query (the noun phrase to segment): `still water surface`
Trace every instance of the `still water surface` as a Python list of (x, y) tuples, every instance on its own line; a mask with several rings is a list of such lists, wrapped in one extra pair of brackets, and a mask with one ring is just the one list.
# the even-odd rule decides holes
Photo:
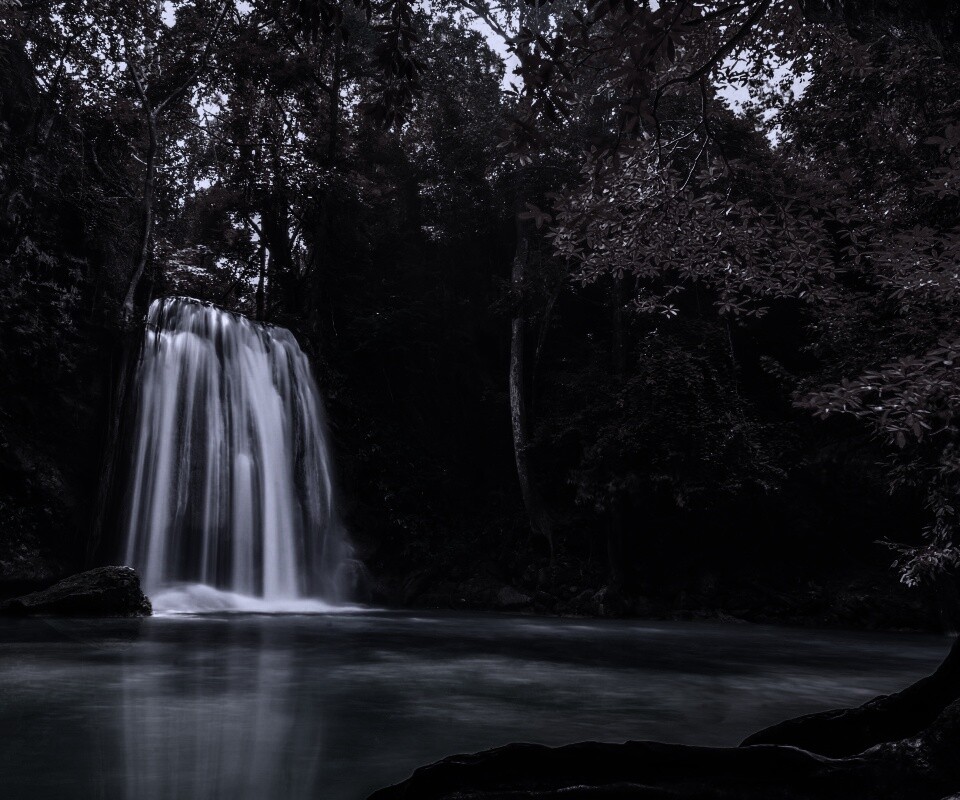
[(0, 620), (0, 796), (5, 799), (203, 800), (357, 800), (380, 786), (400, 781), (419, 765), (456, 752), (467, 752), (519, 740), (558, 744), (580, 740), (654, 739), (708, 745), (734, 745), (750, 732), (786, 717), (863, 700), (904, 686), (935, 668), (950, 646), (945, 638), (918, 635), (807, 631), (745, 625), (568, 620), (512, 616), (373, 612), (316, 616), (215, 615), (122, 621)]

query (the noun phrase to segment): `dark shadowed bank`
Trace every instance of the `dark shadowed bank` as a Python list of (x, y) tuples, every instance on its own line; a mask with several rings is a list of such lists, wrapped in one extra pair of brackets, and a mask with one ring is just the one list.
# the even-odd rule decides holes
[(956, 643), (938, 672), (899, 693), (879, 697), (859, 707), (808, 715), (773, 726), (749, 737), (739, 748), (710, 748), (647, 742), (612, 744), (588, 742), (553, 748), (535, 744), (513, 744), (476, 754), (453, 756), (417, 770), (407, 781), (375, 793), (370, 800), (483, 800), (515, 798), (626, 798), (637, 800), (724, 800), (728, 799), (843, 800), (943, 800), (960, 791), (960, 762), (956, 757), (960, 735), (960, 650)]

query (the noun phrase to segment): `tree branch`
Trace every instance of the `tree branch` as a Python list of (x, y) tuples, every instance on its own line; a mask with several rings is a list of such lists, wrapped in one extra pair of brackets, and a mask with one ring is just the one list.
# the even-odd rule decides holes
[(100, 163), (96, 151), (96, 140), (93, 140), (90, 145), (91, 161), (96, 171), (103, 181), (112, 188), (119, 192), (129, 200), (136, 201), (136, 197), (130, 189), (124, 186), (116, 180), (107, 175)]
[(485, 8), (477, 2), (469, 2), (469, 0), (461, 0), (460, 5), (474, 14), (490, 28), (495, 33), (503, 39), (506, 44), (512, 48), (516, 41), (516, 37), (509, 35), (505, 29), (492, 15), (489, 8)]
[(156, 107), (155, 113), (159, 114), (173, 99), (192, 85), (206, 68), (213, 43), (223, 23), (231, 4), (231, 0), (226, 0), (221, 10), (214, 27), (207, 41), (196, 68), (180, 85), (166, 96)]
[(747, 19), (734, 35), (714, 51), (701, 66), (685, 75), (674, 78), (661, 85), (657, 90), (657, 99), (654, 104), (655, 109), (659, 100), (667, 88), (680, 83), (692, 83), (709, 74), (753, 29), (770, 7), (772, 0), (760, 0)]

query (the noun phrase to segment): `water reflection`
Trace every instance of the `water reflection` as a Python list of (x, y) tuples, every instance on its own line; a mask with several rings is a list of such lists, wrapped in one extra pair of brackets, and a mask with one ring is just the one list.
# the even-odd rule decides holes
[(183, 798), (233, 798), (255, 800), (272, 797), (303, 798), (319, 796), (315, 791), (322, 752), (323, 705), (305, 702), (306, 676), (277, 631), (260, 627), (253, 638), (237, 635), (238, 631), (228, 625), (215, 649), (191, 648), (180, 657), (158, 665), (143, 664), (139, 658), (123, 675), (123, 756), (125, 763), (125, 796), (131, 800), (179, 800)]
[(812, 632), (743, 626), (547, 620), (516, 617), (371, 613), (327, 616), (212, 616), (112, 622), (0, 620), (0, 796), (3, 800), (158, 799), (354, 800), (407, 776), (415, 767), (454, 752), (468, 752), (516, 740), (556, 744), (585, 739), (622, 741), (633, 737), (725, 746), (782, 717), (849, 703), (901, 687), (933, 669), (950, 645), (939, 637)]

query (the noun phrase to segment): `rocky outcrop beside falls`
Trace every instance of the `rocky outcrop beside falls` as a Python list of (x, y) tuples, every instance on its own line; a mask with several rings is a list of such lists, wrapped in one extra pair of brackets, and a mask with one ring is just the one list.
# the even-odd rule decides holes
[(151, 603), (141, 590), (139, 576), (133, 568), (125, 566), (104, 566), (68, 577), (45, 589), (8, 600), (0, 604), (0, 614), (21, 616), (28, 615), (117, 617), (132, 617), (147, 616), (152, 613)]

